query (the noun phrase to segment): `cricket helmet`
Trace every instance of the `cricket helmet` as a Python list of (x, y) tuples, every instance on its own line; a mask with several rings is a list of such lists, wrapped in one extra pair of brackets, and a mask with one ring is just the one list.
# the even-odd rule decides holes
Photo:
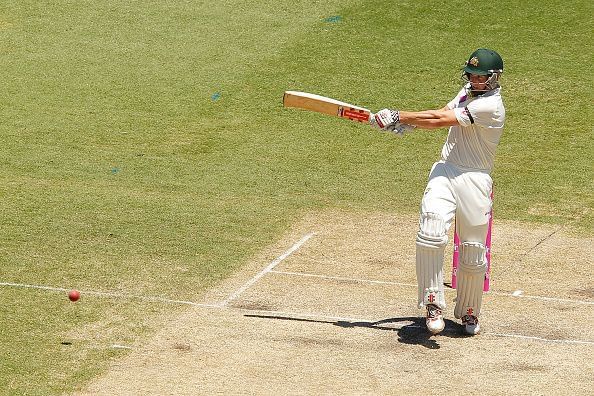
[(472, 53), (466, 62), (463, 68), (463, 74), (462, 76), (466, 83), (469, 83), (469, 74), (480, 75), (485, 75), (489, 77), (486, 83), (486, 90), (491, 90), (499, 87), (499, 80), (500, 76), (503, 71), (503, 61), (500, 55), (494, 50), (483, 48), (479, 48)]

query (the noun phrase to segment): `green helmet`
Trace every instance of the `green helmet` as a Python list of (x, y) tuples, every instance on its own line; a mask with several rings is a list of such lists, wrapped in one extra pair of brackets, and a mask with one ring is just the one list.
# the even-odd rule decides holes
[(480, 48), (473, 52), (470, 56), (463, 69), (462, 76), (465, 84), (469, 84), (469, 75), (487, 75), (489, 77), (486, 83), (486, 89), (483, 91), (472, 91), (476, 94), (494, 89), (499, 87), (499, 79), (503, 70), (503, 61), (500, 55), (496, 51), (484, 48)]
[(496, 51), (484, 48), (480, 48), (472, 53), (465, 65), (464, 70), (467, 73), (478, 75), (489, 75), (496, 72), (500, 74), (503, 70), (503, 61), (500, 55)]

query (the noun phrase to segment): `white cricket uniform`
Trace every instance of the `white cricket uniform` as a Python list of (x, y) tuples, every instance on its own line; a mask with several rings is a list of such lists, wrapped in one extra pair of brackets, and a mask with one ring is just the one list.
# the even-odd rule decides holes
[(491, 203), (492, 180), (490, 174), (493, 167), (496, 149), (503, 131), (505, 112), (499, 87), (480, 96), (469, 98), (464, 87), (454, 99), (447, 104), (448, 108), (454, 110), (460, 125), (450, 127), (447, 139), (442, 149), (441, 160), (434, 164), (430, 174), (429, 180), (421, 206), (421, 211), (441, 214), (448, 228), (456, 215), (458, 232), (461, 242), (468, 241), (485, 243)]
[(485, 244), (492, 203), (491, 199), (492, 181), (490, 174), (493, 167), (496, 148), (502, 135), (505, 113), (499, 87), (480, 96), (468, 97), (464, 87), (447, 106), (455, 112), (459, 125), (450, 127), (447, 139), (442, 149), (441, 160), (433, 165), (422, 201), (416, 253), (419, 308), (431, 303), (442, 309), (446, 306), (443, 284), (443, 261), (448, 231), (454, 219), (461, 244), (458, 278), (458, 295), (454, 314), (459, 318), (466, 314), (478, 316), (481, 308), (483, 278), (486, 269), (485, 258)]

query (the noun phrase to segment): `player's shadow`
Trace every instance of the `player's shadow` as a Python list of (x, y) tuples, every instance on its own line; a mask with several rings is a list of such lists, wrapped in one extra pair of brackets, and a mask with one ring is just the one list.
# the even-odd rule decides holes
[[(360, 322), (338, 321), (334, 324), (341, 327), (363, 327), (384, 330), (395, 331), (398, 335), (398, 342), (406, 344), (419, 345), (431, 349), (440, 349), (438, 341), (440, 337), (457, 338), (467, 337), (463, 334), (461, 325), (445, 318), (446, 327), (439, 335), (435, 336), (429, 333), (426, 327), (424, 317), (401, 317), (386, 319), (374, 322)], [(411, 322), (407, 324), (401, 324), (404, 322)]]
[[(419, 317), (405, 317), (385, 319), (373, 322), (367, 321), (327, 320), (300, 318), (276, 315), (252, 314), (245, 314), (246, 317), (251, 317), (282, 320), (316, 323), (326, 323), (345, 328), (354, 328), (358, 327), (367, 328), (385, 331), (393, 331), (397, 333), (398, 337), (398, 342), (406, 344), (419, 345), (431, 349), (440, 349), (438, 341), (439, 337), (456, 338), (463, 338), (468, 337), (463, 332), (462, 325), (445, 318), (446, 327), (439, 335), (435, 336), (431, 335), (426, 328), (425, 322), (425, 318)], [(406, 324), (401, 324), (404, 322), (411, 322)]]

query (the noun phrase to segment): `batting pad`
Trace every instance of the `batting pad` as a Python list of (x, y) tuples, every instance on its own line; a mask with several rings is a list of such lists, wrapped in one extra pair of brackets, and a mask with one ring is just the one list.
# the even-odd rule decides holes
[(418, 286), (418, 304), (419, 308), (423, 308), (428, 304), (433, 304), (442, 309), (446, 308), (443, 280), (443, 259), (447, 237), (444, 219), (439, 214), (433, 213), (422, 213), (420, 218), (419, 229), (416, 240), (416, 270)]
[(443, 265), (444, 247), (429, 247), (417, 244), (416, 251), (416, 270), (418, 286), (418, 304), (419, 308), (423, 308), (428, 304), (433, 304), (444, 310), (446, 306), (444, 293), (443, 276)]
[(480, 313), (482, 301), (484, 276), (487, 268), (486, 255), (486, 249), (483, 244), (474, 242), (463, 242), (460, 247), (460, 263), (457, 275), (458, 277), (456, 305), (454, 311), (455, 317), (459, 319), (466, 315), (470, 315), (478, 317)]

